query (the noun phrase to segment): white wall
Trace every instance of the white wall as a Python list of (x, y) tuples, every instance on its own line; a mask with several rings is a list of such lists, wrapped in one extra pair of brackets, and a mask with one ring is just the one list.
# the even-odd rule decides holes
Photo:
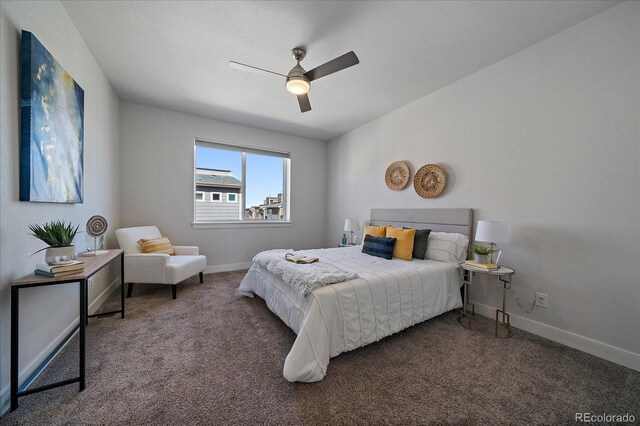
[[(0, 414), (8, 407), (10, 364), (10, 282), (33, 271), (35, 263), (44, 261), (44, 253), (29, 258), (30, 254), (43, 247), (41, 243), (27, 235), (29, 223), (41, 223), (54, 219), (64, 219), (80, 225), (81, 230), (91, 215), (102, 214), (110, 223), (109, 241), (113, 242), (112, 232), (118, 225), (119, 186), (118, 177), (118, 99), (59, 1), (31, 2), (1, 1), (0, 6), (0, 148), (0, 370)], [(20, 68), (20, 31), (24, 29), (32, 32), (85, 91), (85, 104), (84, 203), (72, 205), (18, 202), (19, 179), (18, 175)], [(60, 286), (21, 291), (20, 314), (20, 367), (28, 375), (49, 352), (74, 324), (77, 319), (78, 294), (77, 283)], [(93, 281), (90, 293), (90, 304), (102, 293), (116, 277), (108, 277), (106, 270)], [(85, 233), (75, 239), (79, 249), (85, 249)], [(117, 276), (117, 267), (109, 274)]]
[[(323, 246), (325, 239), (326, 162), (327, 146), (325, 142), (285, 134), (136, 104), (123, 102), (120, 109), (121, 139), (121, 222), (123, 226), (154, 224), (176, 245), (198, 245), (208, 260), (209, 272), (244, 267), (258, 251), (274, 248), (306, 248)], [(193, 190), (194, 138), (200, 138), (241, 145), (268, 148), (291, 152), (291, 227), (261, 228), (193, 229)]]
[[(512, 320), (518, 326), (640, 370), (640, 291), (637, 267), (640, 251), (640, 114), (640, 3), (628, 1), (440, 90), (377, 119), (328, 143), (328, 244), (335, 244), (341, 236), (344, 217), (368, 218), (370, 207), (472, 207), (476, 219), (511, 221), (513, 242), (505, 247), (504, 263), (517, 269), (513, 289), (530, 308), (536, 290), (549, 294), (549, 309), (536, 308), (530, 316), (522, 311), (509, 294), (507, 310), (518, 316)], [(420, 199), (411, 185), (399, 193), (387, 189), (383, 180), (386, 167), (395, 160), (408, 160), (414, 172), (425, 163), (442, 164), (448, 173), (448, 188), (438, 199)], [(484, 305), (483, 313), (494, 314), (486, 308), (497, 304), (496, 286), (484, 284), (472, 290), (472, 299)]]

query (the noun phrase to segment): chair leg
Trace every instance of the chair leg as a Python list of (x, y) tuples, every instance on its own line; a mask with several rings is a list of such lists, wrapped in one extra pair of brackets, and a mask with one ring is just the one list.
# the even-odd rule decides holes
[(175, 284), (173, 285), (172, 286), (172, 295), (173, 299), (176, 299), (177, 295), (177, 285)]
[(134, 283), (128, 283), (127, 298), (129, 298), (131, 297)]
[(203, 272), (201, 272), (199, 273), (200, 283), (202, 284), (204, 283)]

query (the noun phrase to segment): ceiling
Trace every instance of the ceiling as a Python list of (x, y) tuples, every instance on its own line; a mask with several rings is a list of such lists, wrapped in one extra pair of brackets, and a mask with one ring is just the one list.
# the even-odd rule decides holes
[[(379, 1), (355, 2), (301, 1), (297, 2), (119, 1), (63, 1), (64, 6), (118, 95), (123, 100), (325, 140), (331, 139), (477, 71), (619, 3), (610, 1), (438, 1), (421, 2)], [(286, 74), (295, 63), (290, 54), (292, 47), (305, 46), (308, 54), (301, 64), (308, 70), (353, 49), (358, 56), (361, 64), (313, 82), (309, 95), (314, 110), (301, 114), (295, 96), (285, 91), (283, 77), (255, 74), (232, 69), (227, 64), (232, 60)]]

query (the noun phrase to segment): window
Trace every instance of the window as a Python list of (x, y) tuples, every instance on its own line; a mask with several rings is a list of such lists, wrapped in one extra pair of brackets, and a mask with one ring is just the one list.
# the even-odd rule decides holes
[[(274, 221), (285, 222), (289, 221), (289, 195), (290, 153), (239, 146), (201, 140), (195, 140), (194, 190), (194, 224), (203, 223), (257, 223), (261, 221)], [(200, 193), (210, 193), (211, 203), (198, 203), (201, 199)]]
[(204, 200), (205, 193), (201, 191), (196, 191), (195, 196), (195, 200), (199, 202)]

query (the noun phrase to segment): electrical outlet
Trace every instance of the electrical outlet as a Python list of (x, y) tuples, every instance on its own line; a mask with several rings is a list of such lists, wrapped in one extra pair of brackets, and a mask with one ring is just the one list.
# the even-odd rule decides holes
[(548, 295), (544, 293), (536, 292), (536, 294), (535, 305), (539, 306), (543, 308), (548, 308)]

